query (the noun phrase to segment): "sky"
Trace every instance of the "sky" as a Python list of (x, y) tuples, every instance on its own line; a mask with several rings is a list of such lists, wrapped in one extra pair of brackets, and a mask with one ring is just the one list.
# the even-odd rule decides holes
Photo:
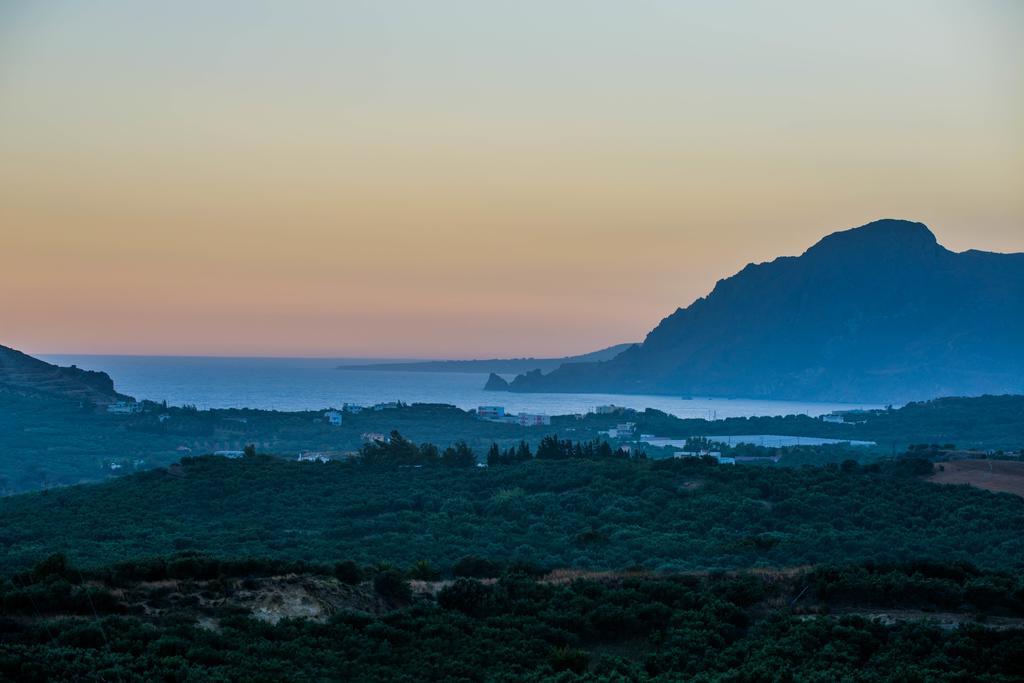
[(390, 1), (270, 2), (0, 1), (0, 343), (30, 352), (293, 356), (440, 357), (554, 356), (640, 339), (661, 319), (749, 263), (800, 253), (825, 234), (887, 216), (922, 221), (952, 250), (1024, 251), (1024, 4), (1013, 0), (816, 2)]

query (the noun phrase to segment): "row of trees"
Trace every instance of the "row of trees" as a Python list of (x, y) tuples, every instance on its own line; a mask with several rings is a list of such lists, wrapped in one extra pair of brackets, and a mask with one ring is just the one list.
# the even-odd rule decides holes
[[(393, 430), (387, 440), (375, 440), (362, 446), (360, 453), (365, 464), (393, 464), (409, 466), (438, 465), (453, 467), (472, 467), (479, 463), (477, 455), (465, 441), (459, 441), (443, 450), (431, 443), (416, 444)], [(496, 443), (492, 443), (486, 455), (485, 463), (489, 466), (511, 465), (532, 460), (603, 459), (629, 456), (628, 452), (614, 449), (607, 441), (596, 440), (581, 442), (569, 440), (560, 440), (556, 434), (542, 438), (534, 454), (527, 441), (520, 441), (518, 445), (503, 449)], [(641, 458), (646, 457), (642, 453), (635, 457)]]
[(375, 440), (363, 445), (360, 451), (364, 464), (393, 464), (411, 466), (433, 465), (437, 464), (452, 467), (474, 467), (477, 463), (476, 453), (462, 440), (442, 451), (432, 443), (416, 444), (403, 436), (397, 431), (392, 431), (388, 440)]

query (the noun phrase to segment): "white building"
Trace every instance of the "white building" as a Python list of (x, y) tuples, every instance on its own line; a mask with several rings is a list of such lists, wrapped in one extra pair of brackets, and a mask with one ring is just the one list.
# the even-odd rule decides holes
[(841, 413), (833, 412), (833, 413), (822, 415), (821, 418), (822, 421), (828, 423), (836, 423), (841, 424), (845, 422), (843, 415)]
[(141, 412), (142, 408), (142, 405), (133, 400), (129, 401), (116, 401), (115, 403), (107, 405), (106, 412), (117, 414), (133, 414)]
[(220, 456), (232, 459), (236, 459), (244, 457), (244, 451), (236, 450), (221, 450), (219, 451), (215, 451), (212, 455)]
[(618, 411), (620, 408), (612, 404), (610, 405), (603, 405), (595, 407), (595, 413), (599, 415), (612, 414)]
[(324, 413), (323, 416), (333, 426), (338, 426), (342, 425), (343, 417), (342, 413), (338, 411), (332, 410)]
[(502, 419), (505, 415), (505, 409), (501, 406), (478, 406), (477, 413), (478, 417), (485, 419)]
[(318, 452), (304, 452), (298, 456), (297, 460), (301, 462), (320, 462), (325, 463), (332, 460), (331, 456)]
[(393, 401), (391, 402), (384, 402), (376, 404), (372, 407), (374, 411), (380, 411), (392, 409), (397, 409), (399, 406), (398, 402)]
[(545, 414), (540, 414), (518, 413), (518, 421), (520, 426), (543, 426), (551, 424), (551, 417)]
[(607, 430), (599, 431), (598, 435), (605, 436), (610, 439), (632, 439), (635, 435), (636, 427), (635, 423), (621, 423)]
[(355, 404), (351, 404), (345, 403), (343, 406), (343, 411), (352, 414), (358, 414), (365, 410), (363, 406)]
[(719, 451), (678, 451), (674, 453), (674, 459), (687, 458), (710, 457), (720, 464), (726, 464), (735, 465), (736, 461), (734, 457), (724, 456)]

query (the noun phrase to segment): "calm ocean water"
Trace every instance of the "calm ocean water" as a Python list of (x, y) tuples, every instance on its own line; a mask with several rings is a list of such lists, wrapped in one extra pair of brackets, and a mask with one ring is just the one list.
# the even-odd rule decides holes
[(603, 394), (521, 394), (486, 392), (482, 388), (488, 375), (480, 373), (445, 373), (338, 370), (336, 366), (375, 362), (363, 359), (312, 359), (70, 355), (44, 355), (49, 362), (108, 372), (118, 390), (140, 399), (165, 400), (172, 405), (194, 404), (201, 409), (239, 407), (282, 410), (313, 410), (350, 403), (366, 405), (384, 401), (447, 403), (466, 409), (484, 405), (502, 405), (511, 412), (540, 412), (553, 415), (585, 412), (605, 403), (638, 409), (655, 408), (681, 417), (718, 418), (741, 416), (803, 414), (815, 416), (836, 410), (879, 407), (859, 404), (695, 398), (689, 400), (668, 396)]

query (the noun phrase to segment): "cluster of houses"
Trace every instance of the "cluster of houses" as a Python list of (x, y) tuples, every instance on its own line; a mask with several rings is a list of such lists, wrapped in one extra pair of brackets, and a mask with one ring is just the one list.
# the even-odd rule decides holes
[(484, 420), (528, 427), (539, 426), (546, 426), (551, 424), (551, 419), (549, 415), (540, 413), (536, 414), (522, 412), (515, 415), (510, 414), (506, 414), (504, 406), (479, 406), (477, 410), (477, 417)]

